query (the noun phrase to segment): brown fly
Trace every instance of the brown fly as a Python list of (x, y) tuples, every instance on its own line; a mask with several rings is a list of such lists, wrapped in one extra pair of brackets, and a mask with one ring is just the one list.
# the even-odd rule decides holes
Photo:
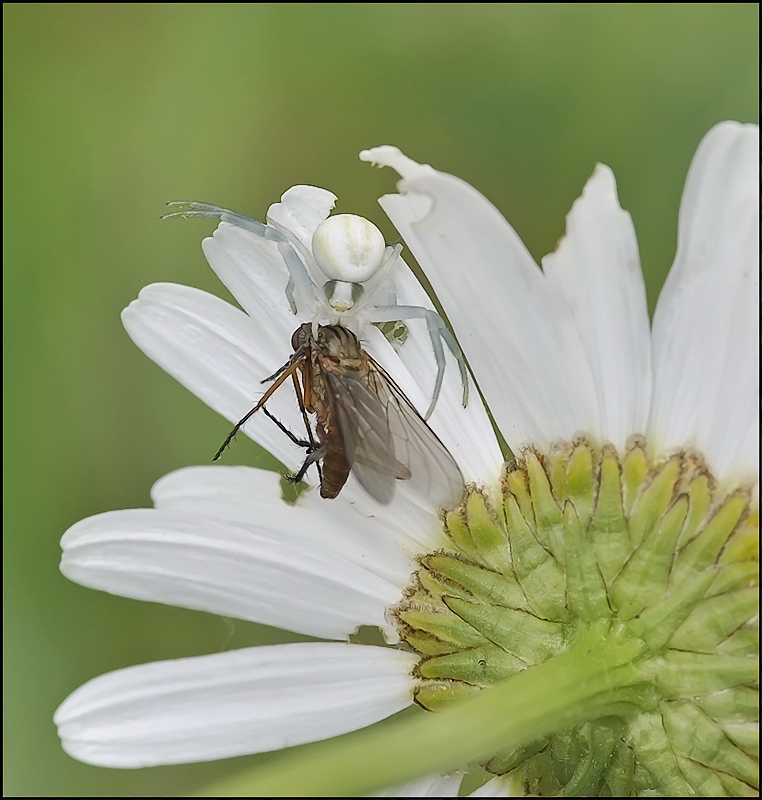
[[(363, 348), (354, 333), (341, 325), (315, 326), (305, 322), (292, 335), (293, 355), (270, 379), (273, 384), (255, 406), (238, 422), (213, 459), (217, 460), (240, 428), (260, 408), (295, 442), (307, 450), (306, 460), (292, 480), (301, 480), (314, 462), (319, 470), (321, 498), (334, 498), (340, 493), (351, 471), (367, 492), (381, 504), (392, 501), (396, 480), (410, 481), (410, 487), (440, 507), (451, 507), (458, 502), (463, 489), (463, 477), (453, 457), (392, 379)], [(266, 410), (265, 404), (276, 389), (291, 376), (307, 431), (307, 440), (299, 439)], [(307, 414), (315, 415), (314, 435)]]

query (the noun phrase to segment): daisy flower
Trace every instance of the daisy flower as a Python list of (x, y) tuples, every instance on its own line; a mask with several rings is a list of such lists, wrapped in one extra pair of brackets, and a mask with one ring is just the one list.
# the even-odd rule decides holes
[[(351, 479), (337, 499), (326, 502), (307, 489), (292, 506), (281, 500), (278, 474), (242, 467), (197, 467), (171, 473), (153, 487), (154, 508), (110, 512), (78, 522), (63, 536), (62, 572), (72, 580), (111, 593), (197, 609), (276, 626), (329, 641), (269, 646), (131, 667), (96, 678), (74, 692), (55, 714), (64, 749), (86, 763), (126, 768), (214, 759), (283, 748), (361, 729), (412, 704), (440, 713), (405, 721), (405, 738), (382, 726), (356, 735), (334, 760), (318, 748), (295, 769), (287, 757), (248, 786), (255, 793), (330, 794), (331, 771), (342, 758), (355, 769), (346, 791), (355, 794), (433, 774), (394, 792), (397, 796), (452, 795), (459, 779), (435, 775), (478, 761), (496, 776), (482, 794), (744, 795), (758, 787), (757, 730), (758, 440), (757, 127), (724, 122), (708, 133), (693, 160), (681, 203), (676, 257), (650, 325), (631, 217), (619, 207), (612, 172), (599, 165), (568, 216), (566, 235), (538, 269), (518, 236), (492, 205), (471, 186), (384, 146), (363, 152), (360, 158), (397, 170), (400, 191), (379, 201), (433, 286), (460, 342), (482, 396), (516, 459), (505, 464), (478, 391), (463, 409), (458, 371), (450, 353), (430, 425), (454, 456), (469, 486), (458, 508), (440, 509), (399, 483), (393, 502), (382, 507)], [(163, 283), (146, 287), (122, 315), (129, 334), (145, 353), (218, 412), (236, 422), (262, 392), (260, 381), (285, 362), (297, 320), (284, 293), (288, 275), (278, 243), (224, 220), (203, 246), (207, 260), (244, 310), (196, 289)], [(426, 409), (437, 375), (423, 321), (407, 320), (404, 342), (356, 319), (364, 344), (420, 410)], [(268, 221), (299, 240), (309, 255), (313, 232), (331, 211), (334, 195), (313, 187), (293, 187), (268, 211)], [(304, 454), (267, 419), (256, 415), (243, 430), (294, 470)], [(433, 308), (410, 269), (399, 258), (387, 279), (399, 303)], [(268, 408), (294, 431), (301, 424), (293, 395), (284, 389), (274, 394)], [(346, 640), (360, 625), (380, 627), (389, 646), (364, 646)]]

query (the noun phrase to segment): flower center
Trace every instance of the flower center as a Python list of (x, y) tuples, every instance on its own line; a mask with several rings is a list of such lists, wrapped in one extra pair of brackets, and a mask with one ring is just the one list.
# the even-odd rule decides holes
[(642, 681), (635, 697), (614, 697), (598, 718), (515, 750), (498, 754), (484, 766), (495, 774), (512, 774), (526, 793), (622, 796), (648, 794), (721, 796), (747, 794), (758, 786), (757, 612), (758, 594), (758, 510), (749, 490), (721, 491), (700, 459), (684, 453), (654, 463), (640, 438), (621, 455), (608, 445), (600, 449), (584, 439), (543, 454), (530, 450), (506, 469), (502, 481), (502, 506), (496, 509), (478, 489), (471, 490), (461, 507), (444, 517), (449, 548), (423, 556), (412, 587), (394, 613), (402, 638), (420, 654), (416, 701), (434, 711), (567, 651), (582, 631), (602, 621), (644, 642), (644, 655), (638, 666)]

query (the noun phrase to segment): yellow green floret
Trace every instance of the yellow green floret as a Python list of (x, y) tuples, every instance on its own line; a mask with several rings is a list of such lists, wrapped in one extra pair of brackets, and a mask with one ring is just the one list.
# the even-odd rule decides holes
[(604, 689), (585, 722), (560, 728), (553, 736), (498, 754), (484, 765), (489, 771), (519, 778), (526, 793), (538, 795), (619, 796), (663, 795), (742, 796), (758, 794), (758, 507), (749, 488), (720, 489), (699, 457), (682, 453), (655, 462), (639, 438), (622, 455), (609, 446), (599, 448), (585, 440), (554, 448), (548, 455), (529, 450), (504, 470), (499, 504), (473, 487), (460, 507), (444, 516), (449, 548), (422, 556), (414, 584), (394, 613), (402, 638), (420, 654), (416, 700), (424, 708), (435, 711), (569, 651), (593, 630), (634, 642), (636, 680), (625, 688)]

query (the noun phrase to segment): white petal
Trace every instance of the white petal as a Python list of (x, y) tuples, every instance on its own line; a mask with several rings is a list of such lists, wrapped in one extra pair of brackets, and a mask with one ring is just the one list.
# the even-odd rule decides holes
[[(352, 476), (339, 496), (332, 501), (321, 498), (316, 488), (303, 491), (294, 507), (281, 501), (277, 474), (252, 468), (211, 466), (180, 469), (162, 478), (151, 491), (157, 509), (193, 514), (201, 513), (249, 525), (257, 521), (270, 523), (271, 518), (282, 523), (287, 536), (293, 538), (299, 533), (307, 562), (313, 557), (311, 553), (335, 554), (339, 563), (347, 561), (381, 578), (400, 591), (409, 585), (411, 573), (417, 568), (416, 558), (425, 552), (445, 547), (447, 542), (436, 510), (423, 499), (406, 492), (402, 481), (392, 503), (382, 506), (368, 496)], [(391, 599), (397, 604), (400, 595), (397, 590)]]
[(251, 317), (258, 330), (265, 330), (269, 339), (281, 340), (288, 344), (292, 333), (300, 323), (290, 311), (285, 292), (289, 275), (276, 243), (234, 225), (222, 222), (210, 237), (203, 240), (202, 249), (211, 267), (243, 308)]
[(629, 435), (646, 432), (651, 391), (650, 332), (645, 290), (635, 233), (630, 216), (619, 207), (614, 176), (609, 168), (599, 164), (567, 218), (567, 231), (556, 251), (543, 259), (543, 270), (548, 282), (556, 289), (570, 308), (583, 343), (594, 382), (598, 412), (598, 428), (590, 431), (599, 441), (608, 441), (623, 450)]
[[(134, 342), (155, 362), (208, 405), (233, 423), (241, 419), (261, 397), (265, 389), (261, 381), (279, 368), (291, 355), (290, 335), (264, 325), (217, 297), (193, 288), (174, 284), (153, 284), (143, 289), (138, 297), (122, 313), (123, 324)], [(290, 469), (297, 469), (303, 461), (303, 451), (297, 447), (264, 415), (256, 414), (243, 428), (244, 433), (268, 450)], [(269, 410), (297, 435), (304, 429), (292, 391), (285, 387), (282, 391), (276, 391), (268, 405)], [(218, 443), (210, 442), (207, 447), (212, 456)]]
[[(328, 520), (340, 521), (346, 528), (365, 539), (377, 541), (379, 547), (390, 551), (386, 558), (404, 556), (410, 569), (404, 582), (399, 582), (401, 588), (409, 584), (409, 577), (416, 567), (415, 558), (424, 553), (447, 546), (447, 541), (436, 509), (425, 499), (407, 490), (404, 481), (397, 483), (395, 494), (391, 503), (382, 505), (373, 500), (351, 474), (339, 497), (332, 501), (321, 498), (317, 490), (310, 490), (300, 495), (296, 505), (313, 514), (325, 515)], [(396, 568), (394, 574), (402, 574)]]
[(153, 490), (157, 509), (132, 509), (101, 514), (76, 523), (63, 535), (61, 571), (70, 579), (87, 586), (123, 596), (201, 610), (267, 624), (305, 634), (327, 638), (345, 638), (361, 625), (378, 625), (394, 637), (385, 618), (387, 608), (398, 603), (415, 564), (378, 525), (363, 526), (355, 514), (353, 520), (332, 514), (325, 501), (317, 508), (292, 507), (281, 500), (277, 474), (243, 467), (206, 467), (181, 470), (162, 479)]
[(318, 225), (329, 216), (337, 198), (333, 193), (323, 189), (307, 185), (297, 185), (287, 190), (281, 197), (281, 202), (273, 204), (268, 208), (267, 219), (288, 230), (311, 252), (311, 245), (312, 237)]
[(97, 677), (74, 692), (56, 712), (55, 719), (65, 751), (81, 761), (102, 766), (126, 768), (204, 761), (273, 750), (331, 737), (364, 727), (401, 710), (412, 702), (414, 655), (388, 648), (331, 643), (308, 643), (260, 647), (131, 667)]
[(705, 457), (719, 479), (758, 482), (759, 292), (758, 126), (726, 122), (713, 128), (700, 145), (688, 174), (680, 210), (677, 256), (657, 304), (653, 327), (654, 393), (650, 435), (658, 448), (666, 450), (695, 446)]
[(374, 797), (457, 797), (459, 788), (462, 780), (462, 775), (454, 773), (447, 775), (432, 775), (375, 793), (367, 796)]
[(595, 388), (583, 346), (570, 312), (547, 281), (512, 228), (483, 196), (463, 181), (409, 160), (395, 148), (383, 147), (363, 152), (360, 158), (394, 167), (404, 179), (398, 184), (402, 194), (385, 196), (379, 201), (425, 271), (454, 328), (500, 430), (515, 452), (528, 442), (544, 448), (558, 438), (568, 439), (598, 423)]
[[(493, 428), (477, 390), (469, 376), (470, 394), (466, 409), (462, 405), (462, 385), (458, 365), (448, 348), (444, 345), (446, 360), (445, 376), (440, 396), (429, 423), (457, 460), (467, 480), (491, 486), (500, 473), (503, 459)], [(437, 367), (425, 321), (412, 319), (405, 321), (409, 331), (408, 339), (397, 353), (410, 376), (415, 376), (418, 398), (414, 402), (420, 412), (425, 413), (431, 399)], [(401, 260), (395, 275), (398, 304), (434, 309), (434, 305), (409, 267)], [(396, 371), (392, 375), (398, 383)], [(414, 395), (408, 395), (413, 401)]]
[(439, 536), (423, 538), (427, 550), (442, 546), (441, 524), (433, 510), (426, 508), (426, 516), (413, 517), (421, 531), (411, 533), (411, 511), (406, 507), (403, 512), (392, 505), (382, 507), (368, 498), (373, 507), (370, 519), (363, 515), (351, 499), (351, 487), (333, 501), (322, 499), (314, 488), (303, 492), (294, 506), (280, 500), (279, 476), (271, 472), (247, 467), (212, 467), (181, 468), (155, 483), (151, 494), (157, 509), (190, 514), (203, 514), (247, 525), (273, 526), (273, 536), (280, 536), (278, 530), (305, 550), (305, 560), (334, 554), (340, 563), (350, 562), (402, 590), (409, 582), (410, 573), (416, 568), (415, 558), (422, 552), (417, 536), (425, 537), (427, 528), (434, 527)]
[[(446, 353), (447, 363), (444, 381), (437, 404), (428, 424), (449, 450), (459, 464), (467, 481), (474, 481), (484, 485), (492, 485), (499, 476), (503, 460), (493, 429), (477, 391), (472, 383), (469, 402), (465, 410), (462, 405), (462, 390), (457, 363), (453, 357)], [(385, 369), (422, 415), (428, 407), (432, 396), (422, 386), (431, 386), (437, 368), (425, 324), (417, 325), (420, 320), (405, 321), (409, 329), (408, 339), (397, 353), (378, 329), (369, 326), (365, 331), (364, 342), (368, 351)]]

